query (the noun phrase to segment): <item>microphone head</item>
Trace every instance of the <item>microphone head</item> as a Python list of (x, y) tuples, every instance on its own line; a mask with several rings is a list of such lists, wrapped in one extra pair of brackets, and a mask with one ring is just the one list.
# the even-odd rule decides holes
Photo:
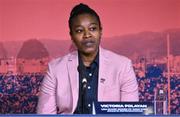
[(82, 81), (82, 83), (87, 83), (87, 79), (85, 78), (83, 78)]

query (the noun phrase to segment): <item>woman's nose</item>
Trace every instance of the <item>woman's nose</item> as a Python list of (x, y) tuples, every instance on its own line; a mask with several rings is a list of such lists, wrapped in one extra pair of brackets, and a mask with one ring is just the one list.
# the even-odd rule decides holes
[(84, 33), (84, 38), (88, 38), (91, 37), (91, 34), (89, 30), (85, 30)]

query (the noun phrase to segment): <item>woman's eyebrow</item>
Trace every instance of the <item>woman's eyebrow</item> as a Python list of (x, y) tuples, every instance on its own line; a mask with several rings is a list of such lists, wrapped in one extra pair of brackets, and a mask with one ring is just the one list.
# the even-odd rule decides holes
[[(74, 27), (76, 28), (81, 27), (83, 26), (81, 25), (75, 25)], [(90, 23), (89, 26), (92, 25), (99, 25), (96, 23)]]
[(81, 27), (83, 26), (81, 25), (75, 25), (74, 27), (76, 28)]
[(99, 25), (96, 23), (90, 23), (90, 25)]

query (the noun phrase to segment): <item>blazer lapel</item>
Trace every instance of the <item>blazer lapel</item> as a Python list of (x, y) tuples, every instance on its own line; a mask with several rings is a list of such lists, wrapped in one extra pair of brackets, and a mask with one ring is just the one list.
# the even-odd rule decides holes
[(68, 70), (70, 81), (72, 91), (73, 103), (73, 113), (76, 108), (78, 100), (79, 90), (79, 76), (77, 68), (78, 66), (78, 55), (76, 50), (75, 52), (71, 54), (68, 60)]
[(108, 71), (108, 64), (109, 66), (108, 62), (108, 58), (105, 53), (105, 50), (104, 49), (100, 47), (100, 52), (99, 56), (100, 54), (99, 59), (99, 71), (98, 86), (98, 101), (103, 101), (103, 97), (105, 85), (107, 81)]

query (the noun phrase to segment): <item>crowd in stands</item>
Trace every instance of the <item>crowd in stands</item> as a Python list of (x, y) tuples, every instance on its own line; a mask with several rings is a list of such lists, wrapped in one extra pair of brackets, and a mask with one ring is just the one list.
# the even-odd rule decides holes
[[(38, 102), (39, 89), (44, 76), (44, 74), (42, 73), (28, 73), (24, 74), (19, 74), (15, 75), (7, 74), (0, 74), (0, 113), (3, 114), (21, 114), (19, 113), (27, 114), (31, 114), (36, 113), (37, 102)], [(158, 89), (162, 89), (167, 92), (167, 77), (161, 74), (155, 77), (146, 75), (146, 77), (138, 76), (137, 74), (137, 79), (139, 86), (139, 93), (140, 101), (143, 102), (150, 102), (155, 100), (155, 93)], [(171, 77), (171, 114), (180, 114), (180, 75), (174, 75), (172, 76)]]
[[(137, 74), (137, 80), (139, 85), (138, 86), (139, 90), (139, 94), (140, 102), (148, 102), (163, 101), (167, 101), (168, 99), (168, 79), (167, 74), (163, 74), (163, 72), (159, 72), (159, 69), (157, 73), (157, 71), (152, 72), (152, 71), (147, 71), (146, 75), (144, 76), (138, 76)], [(171, 108), (171, 114), (180, 114), (180, 74), (174, 74), (170, 75), (170, 86), (171, 94), (170, 92), (171, 98), (171, 104), (170, 102)], [(159, 94), (159, 91), (161, 90), (160, 94), (161, 93), (163, 93), (163, 95)], [(150, 72), (150, 74), (148, 73)]]
[(36, 109), (38, 98), (39, 92), (39, 88), (44, 76), (43, 74), (39, 73), (27, 73), (25, 74), (16, 75), (6, 74), (0, 74), (0, 113), (3, 114), (10, 114), (14, 113), (18, 114), (22, 113), (26, 114), (27, 113), (29, 114), (36, 113)]

